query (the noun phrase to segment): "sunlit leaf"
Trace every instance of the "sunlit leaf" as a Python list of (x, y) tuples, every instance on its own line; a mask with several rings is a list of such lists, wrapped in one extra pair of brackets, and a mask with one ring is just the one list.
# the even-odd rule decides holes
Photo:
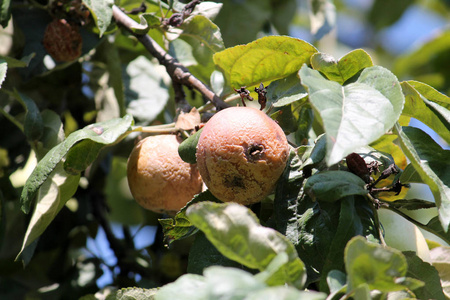
[(325, 75), (328, 79), (343, 84), (349, 79), (365, 68), (373, 66), (372, 58), (364, 50), (360, 49), (356, 49), (348, 53), (337, 61), (330, 55), (323, 53), (318, 53), (314, 54), (311, 58), (311, 66), (316, 70), (320, 72)]
[(28, 179), (22, 191), (21, 198), (21, 203), (22, 209), (25, 213), (29, 212), (31, 204), (36, 194), (41, 186), (47, 179), (56, 166), (75, 144), (85, 139), (89, 139), (100, 144), (109, 145), (118, 142), (118, 140), (124, 137), (123, 134), (129, 129), (133, 122), (133, 118), (129, 115), (125, 115), (123, 119), (115, 119), (90, 125), (69, 135), (64, 141), (53, 148), (42, 158)]
[(414, 291), (414, 293), (418, 299), (446, 299), (442, 289), (438, 271), (432, 266), (428, 262), (424, 262), (421, 258), (417, 256), (415, 252), (409, 251), (403, 253), (406, 258), (408, 266), (407, 277), (413, 278), (422, 282), (418, 288), (409, 288)]
[(290, 283), (298, 287), (304, 286), (305, 278), (305, 271), (303, 262), (298, 258), (296, 250), (286, 237), (273, 229), (261, 226), (255, 215), (245, 207), (235, 203), (230, 203), (222, 204), (207, 202), (202, 202), (189, 207), (187, 211), (187, 215), (190, 221), (197, 227), (204, 232), (207, 237), (223, 255), (250, 268), (264, 270), (279, 253), (285, 252), (288, 256), (288, 262), (271, 277), (270, 285), (274, 285), (286, 283)]
[(359, 286), (367, 284), (370, 290), (376, 289), (385, 292), (397, 291), (407, 289), (404, 285), (397, 283), (397, 279), (406, 276), (408, 266), (405, 256), (398, 250), (391, 248), (384, 247), (380, 245), (366, 241), (363, 237), (359, 236), (351, 239), (347, 245), (344, 256), (348, 283), (348, 292), (358, 288)]
[(302, 40), (284, 36), (269, 36), (257, 40), (246, 45), (242, 45), (229, 48), (215, 54), (214, 59), (215, 64), (223, 71), (228, 85), (232, 88), (239, 88), (242, 86), (250, 87), (259, 85), (262, 81), (265, 85), (275, 80), (283, 78), (298, 71), (304, 63), (309, 63), (310, 56), (317, 51), (312, 45)]
[(168, 89), (164, 83), (162, 75), (157, 70), (155, 64), (154, 64), (144, 56), (140, 56), (129, 63), (126, 67), (123, 73), (123, 79), (125, 96), (127, 104), (127, 112), (140, 121), (145, 122), (152, 122), (164, 108), (169, 98), (169, 93)]
[(444, 95), (435, 92), (423, 85), (414, 84), (419, 87), (419, 89), (430, 97), (430, 100), (421, 95), (409, 82), (402, 82), (401, 84), (403, 92), (405, 96), (405, 106), (402, 113), (407, 116), (414, 117), (428, 126), (438, 134), (446, 141), (450, 144), (450, 110), (445, 107), (450, 106), (446, 101), (450, 102)]
[(450, 220), (450, 150), (444, 150), (427, 134), (418, 128), (410, 127), (402, 127), (395, 125), (396, 132), (399, 137), (402, 149), (422, 179), (430, 188), (433, 194), (439, 213), (439, 218), (444, 229), (448, 231)]
[(83, 0), (83, 2), (89, 9), (91, 13), (100, 32), (101, 37), (105, 32), (111, 23), (113, 14), (112, 11), (112, 7), (114, 4), (114, 0)]
[(59, 163), (49, 176), (42, 186), (40, 187), (35, 207), (25, 235), (21, 251), (17, 257), (19, 260), (24, 249), (39, 237), (53, 220), (64, 205), (70, 199), (77, 189), (80, 176), (73, 176), (66, 173), (63, 168), (61, 163)]
[(392, 127), (403, 109), (404, 98), (396, 77), (387, 69), (377, 66), (364, 69), (356, 82), (343, 86), (335, 82), (327, 80), (321, 76), (319, 72), (303, 66), (299, 73), (302, 84), (308, 88), (310, 102), (321, 117), (327, 136), (327, 164), (332, 165), (338, 162), (344, 157), (358, 148), (366, 145), (376, 140)]

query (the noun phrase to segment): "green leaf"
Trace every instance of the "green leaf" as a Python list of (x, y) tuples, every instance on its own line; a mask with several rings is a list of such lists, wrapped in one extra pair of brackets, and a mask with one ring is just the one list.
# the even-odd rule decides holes
[(157, 70), (155, 64), (154, 64), (144, 56), (139, 56), (128, 64), (124, 70), (123, 75), (123, 82), (125, 89), (125, 96), (127, 104), (127, 112), (140, 121), (148, 123), (154, 120), (164, 108), (168, 101), (169, 97), (169, 93), (168, 89), (164, 83), (162, 76)]
[(114, 0), (83, 0), (83, 2), (89, 9), (100, 32), (99, 33), (100, 37), (105, 33), (107, 29), (110, 25), (112, 20), (113, 13), (112, 12), (112, 7), (114, 4)]
[(0, 4), (0, 25), (4, 28), (7, 26), (9, 21), (11, 17), (11, 1), (9, 0), (2, 0)]
[(397, 291), (406, 289), (406, 287), (396, 282), (398, 278), (406, 276), (407, 270), (407, 262), (405, 256), (399, 251), (395, 249), (381, 246), (381, 245), (369, 242), (361, 236), (356, 236), (349, 241), (345, 250), (345, 256), (344, 256), (348, 282), (348, 292), (358, 288), (362, 285), (367, 284), (370, 290), (376, 289), (385, 292)]
[(450, 97), (438, 91), (432, 87), (424, 83), (418, 81), (410, 80), (406, 82), (411, 86), (419, 93), (428, 100), (436, 103), (448, 109), (450, 109)]
[(426, 209), (436, 207), (436, 203), (428, 201), (419, 199), (400, 199), (393, 201), (389, 202), (389, 206), (394, 208), (401, 209), (413, 210), (422, 209)]
[[(422, 45), (406, 55), (401, 56), (396, 62), (392, 71), (400, 77), (413, 76), (418, 77), (429, 72), (430, 68), (437, 63), (439, 63), (439, 57), (448, 58), (448, 52), (450, 49), (450, 31), (448, 28), (437, 32), (432, 38)], [(438, 65), (443, 70), (447, 69), (445, 65)]]
[(65, 171), (71, 174), (75, 175), (80, 173), (86, 169), (97, 157), (99, 153), (105, 146), (104, 144), (100, 144), (96, 142), (91, 140), (86, 139), (79, 142), (72, 146), (66, 155), (66, 158), (64, 162), (64, 167)]
[(415, 169), (413, 164), (408, 164), (406, 168), (403, 171), (400, 177), (399, 178), (400, 182), (405, 183), (423, 183), (422, 179), (420, 176), (420, 175)]
[(262, 82), (266, 85), (272, 81), (280, 79), (297, 72), (304, 63), (308, 63), (311, 55), (318, 51), (312, 45), (302, 40), (284, 36), (267, 36), (246, 45), (242, 45), (229, 48), (215, 54), (213, 58), (216, 65), (223, 71), (227, 84), (232, 88), (238, 88), (242, 86), (252, 87), (258, 85)]
[(314, 147), (305, 153), (303, 155), (301, 159), (303, 162), (301, 166), (300, 165), (300, 169), (303, 169), (308, 166), (313, 167), (318, 167), (322, 162), (325, 158), (326, 154), (327, 139), (325, 134), (322, 134), (316, 139)]
[(39, 140), (42, 136), (44, 128), (44, 124), (39, 109), (33, 100), (27, 96), (16, 91), (13, 92), (13, 95), (22, 105), (25, 109), (26, 112), (25, 116), (24, 127), (24, 133), (28, 140), (28, 141), (33, 142)]
[(442, 300), (446, 299), (442, 289), (438, 271), (432, 266), (429, 263), (425, 262), (415, 254), (416, 253), (411, 251), (402, 252), (406, 258), (408, 266), (408, 270), (406, 275), (417, 280), (420, 280), (420, 285), (415, 288), (410, 287), (410, 289), (414, 291), (415, 294), (418, 299), (431, 299)]
[(198, 231), (186, 216), (186, 211), (192, 204), (207, 201), (222, 202), (210, 193), (209, 189), (197, 195), (189, 202), (176, 214), (174, 218), (159, 219), (159, 222), (162, 226), (163, 231), (164, 235), (164, 242), (169, 246), (174, 241), (180, 239), (185, 238), (194, 234)]
[(35, 207), (24, 238), (22, 248), (16, 259), (16, 260), (20, 258), (25, 248), (27, 247), (41, 235), (53, 220), (64, 205), (73, 195), (77, 189), (80, 176), (71, 176), (64, 171), (60, 162), (55, 168), (41, 187), (40, 187), (37, 198), (37, 202)]
[(292, 287), (288, 286), (279, 286), (275, 287), (269, 287), (252, 293), (245, 297), (245, 300), (262, 300), (260, 299), (269, 300), (293, 300), (297, 299), (306, 300), (324, 300), (327, 298), (326, 294), (313, 291), (301, 291)]
[(207, 285), (203, 276), (192, 274), (185, 274), (172, 283), (167, 284), (160, 288), (153, 298), (156, 300), (165, 300), (180, 299), (181, 297), (186, 300), (196, 300), (207, 299)]
[[(147, 289), (135, 287), (131, 287), (127, 288), (122, 288), (116, 291), (112, 292), (106, 296), (106, 300), (142, 300), (144, 299), (149, 300), (153, 300), (155, 295), (158, 290), (157, 288), (151, 289)], [(91, 300), (91, 298), (84, 299), (84, 297), (83, 297), (79, 299), (82, 300)], [(98, 299), (94, 294), (92, 300)]]
[(401, 148), (423, 180), (430, 188), (433, 194), (439, 213), (439, 218), (444, 229), (447, 233), (450, 222), (450, 150), (444, 150), (427, 134), (418, 128), (410, 127), (401, 127), (396, 125), (394, 129), (399, 137)]
[(311, 8), (309, 14), (310, 18), (311, 32), (317, 40), (321, 39), (325, 35), (331, 31), (336, 25), (336, 9), (332, 0), (309, 0), (310, 5), (308, 6)]
[(195, 164), (196, 162), (196, 152), (198, 141), (200, 137), (202, 130), (202, 128), (181, 143), (178, 148), (178, 152), (182, 160), (186, 162), (191, 164)]
[(378, 139), (395, 124), (403, 109), (404, 99), (400, 86), (395, 76), (388, 70), (378, 66), (371, 67), (364, 69), (356, 82), (343, 86), (335, 82), (327, 80), (321, 76), (319, 72), (303, 66), (299, 73), (303, 85), (308, 88), (310, 102), (320, 116), (327, 134), (327, 164), (332, 165), (338, 162), (344, 157), (358, 148), (366, 145)]
[[(321, 269), (322, 274), (327, 274), (333, 270), (345, 271), (344, 262), (344, 250), (349, 240), (355, 236), (361, 235), (373, 241), (379, 241), (379, 236), (375, 224), (373, 212), (367, 200), (363, 197), (347, 197), (342, 199), (341, 204), (338, 223), (336, 232), (331, 242), (322, 270)], [(320, 283), (320, 290), (328, 292), (328, 285), (329, 287), (328, 277), (322, 276)]]
[(50, 150), (40, 161), (29, 177), (22, 191), (21, 198), (21, 203), (22, 211), (28, 213), (34, 197), (39, 189), (57, 165), (75, 144), (85, 139), (89, 139), (99, 144), (110, 145), (118, 142), (129, 129), (133, 122), (133, 118), (128, 114), (121, 119), (113, 119), (109, 121), (92, 124), (69, 135), (67, 139)]
[(361, 49), (357, 49), (348, 53), (337, 61), (331, 56), (327, 54), (321, 53), (315, 53), (311, 58), (311, 64), (312, 68), (320, 72), (324, 75), (330, 80), (335, 81), (342, 85), (349, 79), (365, 68), (372, 67), (373, 65), (372, 59), (368, 53)]
[(226, 45), (235, 45), (247, 43), (254, 40), (264, 24), (267, 22), (270, 17), (270, 0), (247, 0), (249, 1), (241, 2), (227, 1), (226, 5), (224, 5), (217, 16), (214, 21), (219, 27), (221, 30), (224, 41)]
[(316, 173), (307, 180), (305, 186), (305, 191), (315, 200), (329, 202), (333, 202), (350, 195), (367, 195), (368, 191), (365, 187), (366, 183), (361, 178), (354, 174), (346, 171), (335, 171), (325, 171)]
[(347, 279), (345, 273), (341, 271), (337, 270), (330, 270), (332, 271), (328, 272), (327, 278), (327, 282), (330, 292), (331, 293), (335, 293), (340, 291), (345, 287)]
[(197, 274), (201, 275), (205, 269), (211, 266), (218, 265), (226, 267), (245, 268), (240, 264), (227, 258), (218, 251), (211, 242), (207, 239), (205, 235), (201, 231), (196, 233), (194, 242), (189, 252), (187, 271), (189, 273)]
[(372, 24), (378, 29), (388, 26), (394, 23), (402, 16), (404, 12), (411, 4), (411, 0), (398, 0), (394, 2), (387, 0), (375, 0), (369, 13), (368, 19), (371, 25)]
[(35, 55), (34, 53), (30, 54), (31, 55), (26, 56), (19, 60), (8, 56), (4, 56), (0, 55), (0, 60), (5, 60), (8, 65), (9, 68), (21, 68), (28, 67), (29, 64), (31, 60)]
[(277, 285), (286, 283), (290, 283), (297, 287), (302, 287), (306, 279), (304, 265), (302, 261), (298, 258), (296, 250), (286, 237), (273, 229), (261, 226), (255, 215), (248, 209), (236, 203), (230, 203), (222, 204), (207, 202), (203, 202), (190, 206), (187, 211), (187, 215), (190, 221), (197, 227), (204, 232), (206, 236), (217, 249), (225, 256), (247, 267), (255, 269), (264, 270), (279, 253), (285, 252), (288, 256), (288, 262), (273, 275), (270, 284)]
[(182, 29), (181, 36), (189, 36), (193, 38), (198, 41), (198, 45), (202, 47), (207, 47), (214, 53), (221, 51), (225, 48), (223, 42), (219, 27), (206, 17), (202, 15), (195, 15), (195, 16), (187, 18), (179, 28)]
[(140, 23), (132, 26), (131, 27), (132, 32), (136, 34), (142, 35), (147, 34), (147, 33), (150, 29), (159, 27), (161, 24), (160, 18), (158, 17), (153, 13), (144, 13), (139, 16), (140, 18)]
[(448, 258), (450, 257), (450, 247), (436, 247), (430, 251), (431, 258), (433, 267), (437, 270), (441, 281), (442, 289), (447, 299), (450, 298), (450, 262)]
[[(444, 107), (449, 105), (444, 101), (448, 99), (442, 97), (438, 94), (434, 93), (427, 88), (420, 87), (420, 89), (431, 98), (431, 101), (426, 98), (422, 95), (408, 82), (402, 82), (401, 84), (405, 98), (405, 106), (402, 114), (416, 118), (428, 126), (443, 138), (448, 143), (450, 143), (450, 110)], [(444, 106), (438, 105), (443, 104)]]
[(267, 94), (266, 96), (269, 101), (272, 102), (274, 107), (280, 107), (288, 105), (301, 99), (307, 96), (308, 94), (304, 87), (300, 84), (298, 76), (295, 73), (287, 77), (272, 82), (267, 88)]
[(430, 231), (431, 232), (445, 241), (449, 244), (450, 244), (450, 229), (449, 231), (445, 230), (444, 229), (442, 225), (438, 216), (434, 217), (428, 222), (426, 226), (428, 231)]

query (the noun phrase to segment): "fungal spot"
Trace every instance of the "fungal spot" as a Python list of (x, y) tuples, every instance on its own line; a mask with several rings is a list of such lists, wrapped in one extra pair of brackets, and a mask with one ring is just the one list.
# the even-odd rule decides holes
[(264, 146), (259, 144), (254, 144), (247, 148), (245, 152), (246, 159), (250, 162), (254, 162), (259, 160), (263, 158), (264, 156)]
[(99, 126), (94, 126), (90, 128), (93, 132), (94, 131), (97, 135), (101, 135), (104, 131), (103, 127)]
[(230, 175), (223, 178), (223, 185), (227, 187), (227, 188), (231, 188), (235, 187), (240, 188), (245, 188), (245, 184), (243, 178), (239, 176), (235, 175)]

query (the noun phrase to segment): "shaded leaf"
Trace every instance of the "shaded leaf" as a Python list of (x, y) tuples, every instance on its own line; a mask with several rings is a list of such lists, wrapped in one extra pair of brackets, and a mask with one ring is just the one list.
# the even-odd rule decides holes
[(24, 133), (27, 138), (29, 142), (34, 142), (40, 139), (42, 136), (44, 128), (44, 124), (39, 109), (36, 104), (32, 99), (25, 95), (20, 93), (16, 89), (12, 95), (19, 101), (24, 108), (26, 113), (24, 123)]
[(352, 173), (344, 171), (322, 171), (324, 172), (319, 172), (313, 175), (306, 181), (305, 190), (313, 199), (320, 201), (333, 202), (350, 195), (365, 195), (369, 192), (365, 187), (366, 183), (358, 176)]
[(370, 290), (376, 289), (385, 292), (397, 291), (406, 289), (406, 287), (396, 282), (397, 278), (405, 277), (407, 272), (407, 262), (405, 256), (398, 250), (391, 248), (384, 247), (380, 245), (366, 241), (363, 237), (359, 236), (353, 238), (349, 241), (345, 250), (345, 257), (344, 255), (348, 284), (348, 291), (354, 290), (363, 285), (367, 284)]
[(83, 0), (83, 2), (89, 9), (92, 15), (99, 30), (99, 35), (102, 36), (110, 25), (112, 20), (113, 13), (112, 12), (112, 7), (114, 4), (114, 0)]
[(429, 299), (444, 300), (445, 296), (442, 290), (438, 271), (431, 265), (427, 262), (425, 262), (415, 254), (416, 253), (411, 251), (402, 252), (406, 258), (408, 266), (407, 276), (421, 281), (422, 283), (419, 287), (415, 288), (410, 288), (415, 294), (418, 299)]
[(189, 253), (187, 271), (189, 273), (197, 274), (201, 275), (206, 268), (214, 265), (218, 265), (226, 267), (245, 268), (240, 264), (227, 258), (218, 251), (211, 242), (207, 239), (205, 235), (201, 231), (196, 233), (194, 243), (193, 243)]
[[(348, 241), (355, 236), (361, 235), (373, 242), (379, 242), (379, 235), (375, 224), (375, 220), (371, 206), (367, 200), (363, 197), (345, 197), (341, 202), (338, 225), (334, 236), (330, 242), (330, 247), (323, 265), (322, 274), (329, 274), (332, 270), (345, 272), (344, 261), (344, 251)], [(320, 291), (328, 291), (328, 285), (329, 287), (328, 277), (322, 276), (320, 283)]]
[(2, 0), (0, 4), (0, 25), (4, 28), (7, 26), (9, 21), (11, 17), (11, 0)]
[(443, 150), (430, 136), (420, 129), (412, 127), (401, 127), (396, 124), (395, 131), (399, 138), (402, 149), (422, 179), (430, 188), (433, 194), (439, 213), (439, 218), (444, 229), (448, 231), (450, 220), (450, 150)]
[(21, 203), (22, 211), (28, 213), (34, 197), (41, 186), (47, 179), (56, 166), (75, 144), (85, 139), (89, 139), (97, 143), (107, 145), (113, 144), (125, 136), (122, 135), (129, 129), (133, 122), (133, 118), (129, 115), (125, 115), (123, 119), (115, 119), (90, 125), (69, 135), (64, 141), (53, 148), (42, 158), (28, 179), (22, 191), (21, 198)]
[(241, 2), (227, 1), (220, 11), (214, 21), (218, 25), (221, 30), (225, 44), (229, 46), (247, 43), (254, 40), (259, 32), (270, 17), (270, 0), (247, 0), (249, 1)]
[(440, 279), (441, 283), (442, 289), (447, 299), (450, 298), (450, 260), (448, 259), (450, 256), (450, 247), (436, 247), (430, 251), (431, 258), (433, 267), (435, 267), (439, 274)]
[(196, 162), (196, 152), (198, 141), (200, 137), (202, 130), (202, 128), (181, 143), (180, 144), (178, 148), (178, 152), (182, 160), (186, 162), (191, 164), (195, 164)]
[(349, 79), (365, 68), (373, 66), (372, 59), (368, 53), (361, 49), (357, 49), (348, 53), (337, 61), (331, 56), (327, 54), (323, 53), (315, 53), (311, 58), (311, 64), (312, 68), (320, 72), (326, 76), (330, 80), (335, 81), (342, 85)]
[(309, 12), (310, 18), (311, 32), (317, 40), (321, 39), (325, 35), (331, 31), (336, 25), (336, 9), (332, 1), (328, 0), (309, 0), (310, 11)]
[(272, 81), (283, 78), (298, 71), (304, 63), (308, 63), (311, 55), (317, 51), (312, 45), (302, 40), (284, 36), (268, 36), (257, 40), (246, 45), (242, 45), (229, 48), (215, 54), (213, 58), (216, 65), (223, 71), (227, 84), (232, 88), (239, 88), (242, 86), (252, 87), (258, 85), (262, 82), (266, 85)]
[(416, 118), (428, 126), (438, 134), (446, 141), (450, 144), (450, 110), (438, 104), (447, 105), (442, 97), (431, 91), (427, 88), (420, 87), (427, 95), (431, 96), (434, 100), (430, 101), (422, 95), (412, 86), (407, 82), (402, 82), (401, 84), (403, 92), (405, 96), (405, 106), (402, 114)]
[(368, 16), (369, 22), (372, 24), (378, 29), (388, 26), (394, 23), (402, 16), (404, 12), (411, 4), (411, 0), (398, 0), (393, 2), (388, 0), (375, 0), (371, 9)]
[(144, 13), (139, 16), (140, 18), (140, 23), (132, 26), (131, 25), (131, 29), (133, 33), (142, 35), (147, 33), (150, 29), (159, 27), (161, 23), (160, 18), (158, 17), (153, 13)]
[(266, 96), (269, 101), (272, 102), (274, 107), (281, 107), (290, 104), (303, 98), (307, 96), (308, 94), (304, 87), (300, 83), (297, 74), (292, 74), (285, 78), (280, 79), (272, 82), (267, 88), (267, 94)]
[(294, 247), (285, 237), (273, 229), (261, 226), (255, 215), (245, 207), (235, 203), (220, 204), (207, 202), (202, 202), (188, 208), (187, 215), (192, 223), (197, 227), (204, 232), (207, 237), (216, 248), (225, 256), (250, 268), (264, 270), (279, 253), (285, 252), (288, 256), (288, 262), (273, 275), (270, 284), (275, 285), (290, 283), (298, 287), (303, 286), (306, 275), (303, 263), (298, 257)]
[(164, 108), (169, 98), (169, 91), (163, 81), (162, 75), (158, 72), (154, 64), (145, 57), (143, 56), (139, 56), (128, 64), (123, 71), (124, 92), (127, 104), (127, 112), (140, 121), (147, 123), (153, 121)]
[(399, 117), (403, 108), (404, 98), (396, 77), (387, 69), (377, 66), (364, 69), (356, 82), (343, 86), (335, 82), (327, 80), (321, 76), (319, 72), (303, 66), (299, 73), (303, 85), (308, 88), (310, 102), (321, 117), (327, 136), (327, 164), (331, 165), (337, 163), (344, 157), (358, 148), (366, 145), (380, 138), (385, 132), (391, 128)]
[(431, 232), (445, 241), (450, 244), (450, 231), (444, 230), (443, 226), (442, 225), (438, 216), (434, 217), (426, 224), (427, 229)]
[(189, 206), (195, 203), (206, 201), (222, 202), (213, 196), (209, 190), (206, 191), (196, 195), (191, 201), (186, 204), (173, 218), (159, 219), (159, 223), (160, 223), (163, 229), (164, 235), (164, 242), (169, 246), (174, 241), (180, 239), (185, 238), (194, 234), (198, 231), (186, 216), (186, 211)]
[[(36, 204), (26, 232), (21, 250), (16, 259), (16, 260), (20, 258), (25, 248), (27, 247), (41, 235), (53, 220), (64, 205), (73, 195), (77, 189), (80, 176), (72, 176), (66, 173), (60, 163), (55, 168), (44, 183), (39, 189)], [(29, 261), (25, 261), (26, 264)]]
[[(450, 49), (450, 29), (443, 29), (435, 34), (432, 39), (429, 40), (413, 51), (405, 55), (400, 56), (396, 61), (396, 62), (392, 71), (400, 77), (413, 76), (413, 75), (418, 76), (423, 75), (424, 71), (424, 66), (426, 66), (425, 70), (429, 70), (429, 68), (435, 59), (439, 58), (440, 56), (444, 57), (448, 57), (448, 52)], [(445, 69), (445, 65), (437, 65)]]
[(34, 53), (30, 54), (31, 55), (26, 56), (19, 60), (8, 56), (4, 56), (0, 55), (0, 60), (5, 60), (8, 65), (9, 68), (22, 68), (27, 67), (32, 59), (35, 55)]
[(389, 202), (389, 206), (392, 207), (399, 209), (415, 210), (420, 209), (424, 209), (436, 207), (436, 203), (428, 201), (419, 199), (400, 199), (393, 201)]
[(419, 173), (415, 170), (414, 165), (410, 164), (408, 164), (406, 168), (404, 170), (399, 178), (399, 180), (403, 183), (423, 183), (423, 181)]

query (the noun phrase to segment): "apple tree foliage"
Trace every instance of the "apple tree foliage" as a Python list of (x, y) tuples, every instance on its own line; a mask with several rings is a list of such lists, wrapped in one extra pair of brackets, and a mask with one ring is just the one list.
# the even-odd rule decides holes
[[(411, 53), (382, 61), (389, 54), (370, 54), (362, 49), (350, 49), (339, 58), (321, 51), (322, 40), (331, 38), (341, 1), (307, 0), (300, 11), (296, 0), (230, 1), (118, 1), (6, 1), (1, 2), (0, 105), (0, 294), (10, 298), (39, 299), (297, 299), (444, 299), (450, 296), (450, 151), (441, 146), (450, 143), (450, 76), (450, 30), (442, 30)], [(266, 102), (265, 112), (280, 124), (292, 144), (289, 162), (272, 195), (260, 203), (247, 207), (234, 203), (222, 203), (207, 190), (195, 196), (174, 218), (145, 211), (126, 194), (126, 160), (139, 134), (175, 133), (185, 138), (178, 151), (184, 160), (195, 164), (196, 128), (205, 118), (227, 105), (243, 105), (236, 90), (249, 92), (250, 97)], [(41, 42), (52, 18), (69, 19), (73, 11), (85, 13), (80, 32), (82, 43), (80, 58), (56, 63)], [(379, 213), (386, 209), (439, 239), (440, 243), (427, 240), (428, 257), (390, 247), (383, 238), (389, 229), (380, 222)], [(376, 0), (365, 16), (376, 31), (396, 22), (410, 4), (401, 0), (387, 10), (388, 1)], [(139, 229), (154, 225), (158, 227), (152, 245), (138, 248), (131, 228)], [(287, 35), (291, 24), (308, 22), (315, 44)], [(113, 262), (95, 251), (92, 242), (101, 230), (114, 256)], [(428, 186), (434, 199), (405, 197), (410, 186), (418, 183)], [(421, 121), (439, 136), (441, 144), (421, 129), (408, 125), (411, 118)], [(425, 222), (414, 217), (415, 210), (434, 210), (434, 216)], [(98, 280), (107, 269), (113, 278), (107, 287), (98, 286)], [(432, 0), (435, 11), (448, 16), (450, 7)], [(55, 44), (65, 39), (55, 36)], [(113, 228), (120, 228), (120, 237)]]

